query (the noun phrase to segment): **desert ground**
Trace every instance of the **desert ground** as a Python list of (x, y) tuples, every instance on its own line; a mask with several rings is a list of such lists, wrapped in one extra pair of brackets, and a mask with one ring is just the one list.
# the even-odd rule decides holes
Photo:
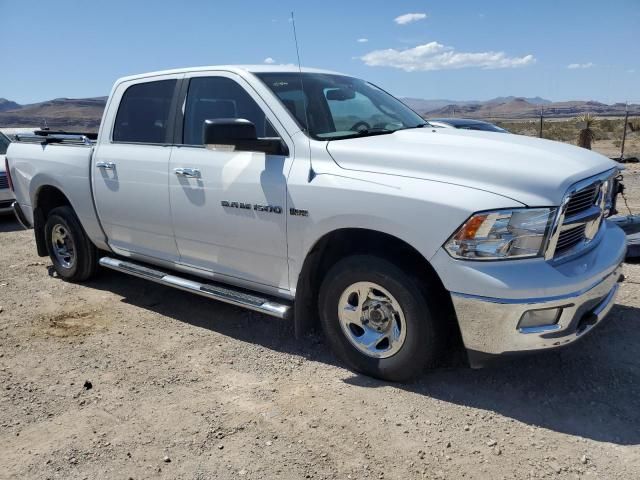
[[(627, 278), (611, 316), (590, 335), (566, 349), (518, 359), (506, 364), (475, 371), (459, 365), (428, 372), (416, 383), (407, 385), (385, 383), (352, 373), (338, 365), (319, 334), (296, 341), (290, 324), (113, 272), (102, 271), (94, 281), (81, 285), (67, 283), (54, 276), (48, 258), (37, 258), (32, 232), (23, 230), (9, 217), (0, 220), (0, 479), (282, 479), (580, 478), (627, 479), (640, 477), (640, 263), (624, 264)], [(627, 172), (630, 206), (640, 208), (640, 168)]]

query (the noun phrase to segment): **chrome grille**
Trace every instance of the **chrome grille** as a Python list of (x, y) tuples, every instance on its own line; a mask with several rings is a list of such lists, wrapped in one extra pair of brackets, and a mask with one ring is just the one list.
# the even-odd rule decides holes
[(6, 174), (7, 173), (0, 173), (0, 189), (5, 189), (9, 188), (8, 181)]
[(547, 260), (562, 258), (578, 252), (587, 247), (600, 230), (604, 216), (610, 207), (611, 197), (611, 192), (613, 188), (612, 181), (619, 171), (613, 170), (577, 183), (567, 192), (560, 208), (553, 226), (545, 256)]
[(601, 182), (595, 184), (587, 187), (573, 194), (568, 202), (565, 215), (568, 216), (576, 214), (586, 210), (597, 202), (599, 191), (600, 193)]
[(567, 250), (573, 247), (582, 241), (585, 237), (585, 225), (580, 225), (561, 232), (558, 238), (555, 254), (558, 255)]

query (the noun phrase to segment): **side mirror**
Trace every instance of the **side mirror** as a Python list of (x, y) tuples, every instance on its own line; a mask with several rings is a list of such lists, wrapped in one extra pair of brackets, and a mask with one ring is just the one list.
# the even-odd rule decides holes
[(240, 118), (223, 118), (219, 119), (209, 119), (204, 121), (203, 130), (203, 144), (209, 149), (262, 152), (273, 155), (288, 155), (288, 150), (283, 141), (279, 138), (258, 138), (256, 134), (256, 130), (255, 126), (251, 121)]

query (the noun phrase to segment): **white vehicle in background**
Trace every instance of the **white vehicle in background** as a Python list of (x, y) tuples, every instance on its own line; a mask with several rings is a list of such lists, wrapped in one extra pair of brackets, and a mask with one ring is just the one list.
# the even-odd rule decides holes
[(12, 141), (15, 139), (16, 135), (23, 134), (32, 134), (36, 131), (40, 130), (40, 127), (11, 127), (9, 128), (2, 128), (0, 132)]
[(280, 318), (293, 317), (298, 336), (320, 323), (335, 354), (353, 369), (390, 381), (414, 378), (461, 340), (472, 366), (480, 366), (492, 357), (558, 347), (576, 341), (602, 321), (614, 304), (626, 248), (624, 233), (606, 219), (615, 209), (619, 170), (615, 162), (594, 152), (563, 144), (521, 136), (432, 127), (397, 99), (364, 80), (326, 71), (272, 66), (217, 66), (165, 71), (123, 78), (115, 82), (97, 135), (45, 131), (23, 136), (9, 147), (8, 164), (17, 199), (14, 211), (23, 224), (34, 229), (39, 256), (49, 255), (61, 279), (81, 282), (93, 276), (98, 265)]
[(11, 213), (13, 212), (12, 207), (14, 200), (14, 195), (9, 186), (9, 181), (5, 170), (6, 168), (5, 156), (10, 142), (9, 138), (0, 131), (0, 215)]
[(492, 123), (480, 120), (457, 118), (436, 118), (434, 119), (427, 119), (429, 125), (439, 128), (450, 128), (466, 130), (472, 130), (489, 132), (510, 133), (509, 131)]

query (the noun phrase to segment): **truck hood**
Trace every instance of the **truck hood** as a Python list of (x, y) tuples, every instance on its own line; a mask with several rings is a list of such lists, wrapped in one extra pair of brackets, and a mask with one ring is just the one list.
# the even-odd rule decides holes
[(392, 134), (330, 141), (327, 146), (328, 152), (339, 166), (345, 169), (374, 172), (450, 183), (487, 191), (505, 196), (529, 206), (558, 206), (569, 186), (581, 180), (608, 170), (616, 166), (615, 162), (604, 156), (588, 150), (557, 142), (518, 135), (464, 130), (423, 128), (398, 131)]

